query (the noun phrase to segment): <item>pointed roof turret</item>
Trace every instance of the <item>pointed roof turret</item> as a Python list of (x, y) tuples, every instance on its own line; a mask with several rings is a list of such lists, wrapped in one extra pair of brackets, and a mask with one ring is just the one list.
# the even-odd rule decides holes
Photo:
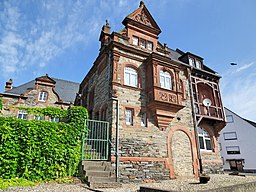
[(161, 30), (152, 16), (146, 7), (143, 1), (141, 1), (138, 9), (137, 9), (133, 12), (127, 16), (125, 18), (122, 23), (126, 26), (129, 24), (140, 28), (146, 28), (153, 33), (157, 35), (161, 33)]

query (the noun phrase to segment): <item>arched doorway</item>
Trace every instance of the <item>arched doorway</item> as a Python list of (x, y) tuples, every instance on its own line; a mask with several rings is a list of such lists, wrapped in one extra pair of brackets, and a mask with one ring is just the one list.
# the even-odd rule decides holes
[(192, 158), (191, 145), (188, 136), (182, 131), (175, 131), (172, 138), (172, 148), (171, 146), (172, 153), (172, 157), (174, 169), (175, 176), (183, 176), (181, 177), (188, 176), (193, 176), (193, 162)]
[(170, 178), (183, 177), (188, 177), (193, 176), (198, 177), (198, 167), (199, 169), (198, 162), (197, 153), (195, 140), (194, 137), (194, 133), (190, 131), (186, 128), (182, 126), (176, 126), (171, 129), (168, 135), (168, 154), (170, 165)]

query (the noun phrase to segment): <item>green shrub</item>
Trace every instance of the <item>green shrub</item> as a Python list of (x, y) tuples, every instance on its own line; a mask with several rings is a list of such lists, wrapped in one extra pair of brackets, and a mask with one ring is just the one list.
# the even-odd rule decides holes
[(1, 179), (0, 177), (0, 189), (5, 189), (10, 187), (23, 186), (35, 186), (37, 183), (30, 181), (26, 179), (20, 178), (5, 179)]
[(53, 108), (38, 109), (22, 108), (33, 114), (55, 117), (59, 117), (68, 119), (67, 123), (60, 122), (36, 121), (37, 120), (30, 121), (7, 117), (0, 117), (0, 178), (9, 179), (18, 177), (33, 181), (38, 180), (49, 180), (67, 176), (75, 175), (78, 171), (78, 166), (81, 156), (81, 137), (84, 132), (84, 122), (87, 117), (87, 110), (82, 107), (73, 107), (68, 110), (64, 110)]

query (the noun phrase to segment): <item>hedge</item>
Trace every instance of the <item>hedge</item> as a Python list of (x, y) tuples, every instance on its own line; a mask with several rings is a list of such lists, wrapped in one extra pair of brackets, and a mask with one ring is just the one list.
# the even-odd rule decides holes
[(73, 107), (66, 111), (54, 108), (38, 109), (22, 109), (41, 115), (53, 115), (50, 117), (65, 117), (67, 119), (67, 123), (59, 122), (54, 122), (31, 120), (33, 121), (24, 120), (8, 117), (0, 117), (0, 178), (6, 179), (15, 178), (24, 178), (32, 181), (39, 180), (49, 180), (61, 177), (75, 175), (78, 171), (78, 166), (81, 156), (81, 136), (84, 132), (84, 120), (88, 117), (87, 110), (82, 107)]

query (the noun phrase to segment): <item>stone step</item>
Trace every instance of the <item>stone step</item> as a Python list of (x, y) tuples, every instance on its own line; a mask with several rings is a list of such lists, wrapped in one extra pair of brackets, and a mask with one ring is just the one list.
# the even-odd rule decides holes
[(86, 172), (86, 176), (101, 177), (110, 177), (111, 175), (111, 171), (103, 171), (89, 170), (84, 171)]
[(82, 165), (85, 166), (111, 166), (112, 168), (111, 162), (103, 161), (82, 161)]
[(90, 188), (96, 189), (99, 188), (117, 188), (122, 186), (121, 183), (117, 182), (90, 182), (89, 184)]
[(103, 166), (89, 165), (84, 165), (84, 170), (88, 171), (92, 170), (99, 171), (114, 171), (114, 168), (111, 166), (112, 167), (108, 166)]
[(97, 182), (95, 183), (102, 182), (116, 182), (116, 178), (114, 177), (101, 177), (89, 176), (88, 179), (89, 182)]

